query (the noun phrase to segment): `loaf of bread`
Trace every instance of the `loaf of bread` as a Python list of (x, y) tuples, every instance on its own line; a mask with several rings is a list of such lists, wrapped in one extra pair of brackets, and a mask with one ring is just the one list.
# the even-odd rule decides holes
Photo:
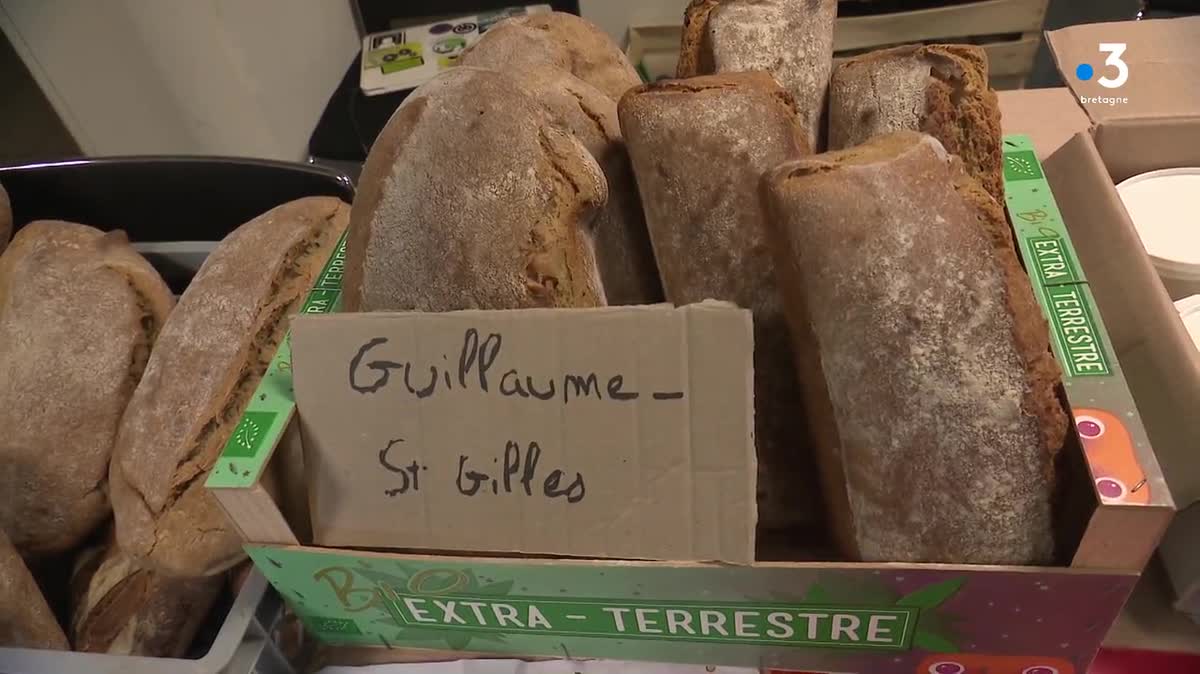
[(3, 252), (11, 237), (13, 229), (13, 216), (9, 197), (3, 186), (4, 185), (0, 185), (0, 253)]
[(494, 25), (460, 57), (459, 65), (498, 69), (512, 72), (547, 65), (566, 70), (604, 93), (615, 101), (629, 89), (641, 83), (637, 72), (617, 44), (596, 25), (576, 15), (560, 12), (534, 14), (506, 19)]
[(608, 185), (608, 201), (595, 216), (596, 261), (609, 305), (653, 304), (663, 301), (663, 294), (639, 196), (617, 116), (617, 102), (563, 69), (541, 66), (511, 72), (545, 108), (554, 123), (572, 134), (586, 147), (603, 171)]
[(145, 367), (153, 343), (173, 304), (173, 295), (154, 269), (133, 249), (122, 232), (105, 233), (83, 225), (53, 221), (35, 221), (20, 230), (0, 259), (0, 430), (0, 526), (25, 557), (37, 557), (65, 551), (79, 543), (110, 516), (106, 479), (117, 427)]
[(599, 166), (578, 139), (553, 123), (544, 108), (513, 76), (485, 69), (460, 66), (442, 73), (413, 92), (400, 106), (371, 148), (358, 184), (347, 243), (344, 306), (347, 311), (497, 309), (600, 306), (606, 303), (595, 260), (592, 223), (607, 201), (607, 184)]
[(243, 558), (242, 542), (203, 482), (237, 422), (287, 330), (287, 317), (297, 310), (348, 223), (349, 207), (333, 197), (311, 197), (284, 204), (248, 222), (226, 237), (210, 254), (166, 322), (120, 426), (110, 472), (110, 485), (118, 545), (138, 565), (176, 576), (212, 575), (227, 569)]
[(816, 481), (816, 471), (807, 441), (799, 391), (780, 299), (775, 282), (758, 187), (762, 173), (786, 160), (808, 154), (809, 146), (789, 96), (768, 73), (746, 72), (660, 82), (633, 89), (620, 102), (619, 113), (642, 198), (667, 300), (679, 306), (712, 298), (731, 301), (752, 311), (754, 324), (755, 435), (759, 464), (759, 524), (769, 529), (815, 520), (819, 497), (816, 488), (804, 488)]
[(987, 55), (981, 47), (966, 45), (911, 45), (873, 52), (849, 59), (835, 67), (830, 83), (829, 146), (832, 150), (843, 149), (862, 143), (875, 136), (903, 130), (920, 131), (932, 135), (950, 152), (961, 157), (967, 169), (999, 203), (1004, 204), (1000, 115), (996, 94), (989, 88)]
[(0, 527), (0, 647), (69, 650), (68, 642), (36, 582), (19, 553)]
[(833, 54), (833, 33), (837, 10), (837, 0), (693, 0), (686, 9), (677, 77), (684, 78), (707, 74), (762, 70), (770, 72), (793, 97), (811, 148), (820, 149)]
[(79, 553), (71, 580), (72, 609), (71, 642), (76, 651), (122, 655), (177, 658), (184, 655), (224, 586), (225, 577), (175, 578), (138, 567), (129, 556), (123, 554), (110, 536), (104, 543)]
[(1067, 420), (1056, 396), (1060, 373), (1049, 351), (1047, 326), (1014, 251), (996, 235), (1008, 226), (1001, 207), (934, 138), (913, 131), (878, 137), (855, 148), (785, 163), (763, 178), (778, 269), (820, 457), (834, 528), (847, 555), (867, 561), (1038, 565), (1050, 561), (1053, 547), (1051, 513), (1054, 456), (1064, 441)]

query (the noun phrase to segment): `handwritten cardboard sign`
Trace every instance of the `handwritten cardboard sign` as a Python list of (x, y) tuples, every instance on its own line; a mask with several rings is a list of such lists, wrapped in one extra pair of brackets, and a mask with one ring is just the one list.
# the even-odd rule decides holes
[(679, 308), (652, 306), (595, 309), (352, 314), (297, 317), (292, 329), (295, 390), (305, 448), (315, 544), (328, 546), (548, 554), (639, 559), (753, 561), (756, 513), (752, 397), (752, 330), (749, 312), (724, 303), (710, 302)]

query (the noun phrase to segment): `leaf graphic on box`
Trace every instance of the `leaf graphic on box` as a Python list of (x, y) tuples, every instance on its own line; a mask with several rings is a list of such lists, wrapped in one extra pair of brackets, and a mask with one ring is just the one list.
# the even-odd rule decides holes
[(471, 640), (471, 636), (460, 632), (453, 632), (446, 636), (446, 642), (450, 649), (455, 650), (463, 650), (467, 647)]
[(499, 597), (508, 596), (514, 584), (514, 580), (509, 580), (493, 583), (473, 590), (472, 594), (480, 596), (491, 597)]
[(912, 643), (914, 647), (930, 652), (937, 653), (957, 653), (960, 649), (949, 639), (939, 634), (919, 630), (914, 634)]
[(938, 607), (955, 595), (965, 583), (965, 579), (958, 578), (931, 584), (908, 594), (896, 601), (896, 606), (909, 607), (924, 609), (932, 609)]
[(237, 428), (234, 435), (236, 444), (243, 449), (247, 451), (252, 451), (255, 447), (257, 442), (263, 431), (259, 425), (249, 418), (244, 418)]

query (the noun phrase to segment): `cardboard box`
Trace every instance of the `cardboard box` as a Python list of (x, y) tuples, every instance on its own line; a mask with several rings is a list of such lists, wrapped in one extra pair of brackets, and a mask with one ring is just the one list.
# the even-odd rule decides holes
[[(737, 565), (701, 561), (641, 561), (335, 548), (313, 545), (304, 500), (287, 488), (286, 473), (303, 461), (300, 425), (296, 420), (289, 340), (280, 351), (207, 484), (248, 542), (247, 552), (315, 634), (328, 644), (430, 650), (432, 658), (447, 651), (539, 656), (599, 657), (845, 672), (914, 673), (945, 663), (1004, 672), (1047, 666), (1062, 674), (1083, 673), (1124, 602), (1172, 513), (1171, 504), (1104, 328), (1076, 258), (1028, 139), (1014, 136), (1006, 141), (1006, 171), (1014, 195), (1009, 204), (1037, 293), (1056, 325), (1055, 349), (1067, 372), (1065, 391), (1077, 413), (1107, 431), (1106, 441), (1083, 450), (1075, 443), (1063, 452), (1063, 482), (1076, 487), (1060, 509), (1063, 566), (1043, 568), (926, 564), (863, 564), (827, 561), (794, 541), (759, 540), (754, 563)], [(317, 362), (322, 341), (343, 328), (360, 342), (366, 328), (397, 337), (416, 325), (412, 316), (336, 316), (298, 321), (296, 349), (311, 349)], [(337, 305), (344, 248), (339, 247), (304, 311), (323, 314)], [(320, 385), (345, 386), (349, 373), (344, 348), (333, 346), (342, 370), (317, 371), (301, 388), (304, 409), (320, 409)], [(680, 313), (653, 308), (547, 312), (558, 325), (582, 324), (608, 312)], [(724, 379), (746, 375), (750, 345), (726, 339)], [(745, 418), (745, 399), (736, 408), (692, 415), (692, 428), (705, 415), (715, 427)], [(1104, 476), (1118, 476), (1132, 487), (1118, 498), (1101, 498), (1093, 482)], [(619, 361), (630, 346), (619, 340), (592, 340), (598, 358)], [(487, 405), (472, 405), (447, 420), (469, 427), (492, 413)], [(341, 494), (378, 486), (375, 476), (333, 475), (342, 482)], [(697, 354), (682, 330), (658, 350)], [(323, 438), (332, 444), (311, 454), (310, 473), (321, 470), (337, 439)], [(358, 521), (373, 522), (395, 514), (361, 507)], [(494, 518), (471, 525), (474, 531), (506, 524)], [(378, 442), (366, 442), (366, 458), (378, 460)], [(553, 341), (541, 342), (548, 363), (554, 362)], [(705, 365), (691, 362), (688, 376), (703, 376)], [(507, 319), (515, 325), (530, 317), (515, 311)], [(625, 433), (615, 422), (597, 432)], [(332, 493), (318, 490), (317, 507)], [(313, 417), (305, 415), (308, 436)]]
[[(1181, 511), (1162, 542), (1161, 555), (1181, 610), (1200, 616), (1200, 456), (1200, 356), (1143, 249), (1137, 233), (1114, 188), (1115, 183), (1145, 171), (1200, 164), (1200, 17), (1175, 19), (1076, 26), (1047, 34), (1051, 49), (1077, 101), (1091, 120), (1091, 128), (1076, 134), (1046, 160), (1044, 165), (1120, 361), (1175, 501)], [(1076, 72), (1080, 63), (1092, 66), (1092, 78), (1083, 81)], [(1128, 76), (1119, 87), (1107, 88), (1100, 81), (1102, 77), (1113, 83), (1126, 71)], [(1115, 62), (1110, 44), (1120, 45), (1122, 67)]]

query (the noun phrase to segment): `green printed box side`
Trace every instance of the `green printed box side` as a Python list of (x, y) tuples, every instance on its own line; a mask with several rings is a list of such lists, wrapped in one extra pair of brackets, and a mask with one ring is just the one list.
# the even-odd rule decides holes
[[(295, 412), (289, 331), (278, 348), (239, 422), (223, 449), (206, 482), (206, 488), (247, 488), (256, 484)], [(300, 308), (301, 313), (331, 313), (339, 308), (345, 257), (346, 234), (344, 232)]]
[(1078, 668), (1094, 653), (1136, 579), (1135, 574), (1083, 574), (1066, 569), (1000, 570), (993, 567), (936, 567), (805, 564), (746, 566), (696, 565), (681, 567), (665, 563), (593, 563), (570, 561), (405, 556), (293, 547), (249, 546), (250, 557), (314, 635), (327, 644), (477, 651), (500, 655), (592, 657), (739, 666), (775, 666), (823, 671), (928, 672), (930, 663), (953, 660), (1017, 671), (1039, 666)]

